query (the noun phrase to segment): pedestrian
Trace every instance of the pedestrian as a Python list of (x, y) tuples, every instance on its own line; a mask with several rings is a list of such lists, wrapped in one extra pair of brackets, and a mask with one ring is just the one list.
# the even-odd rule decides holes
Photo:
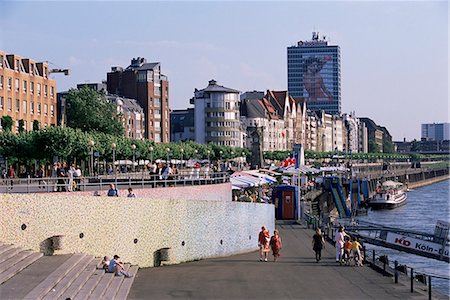
[(313, 249), (315, 252), (315, 256), (317, 264), (321, 259), (321, 252), (325, 247), (325, 243), (324, 238), (321, 232), (320, 228), (317, 228), (315, 234), (313, 235), (312, 246), (313, 244)]
[(10, 187), (12, 190), (13, 186), (13, 179), (14, 179), (16, 175), (15, 176), (15, 171), (13, 165), (11, 165), (8, 171), (7, 176), (10, 180), (10, 186), (12, 187)]
[(68, 191), (71, 192), (73, 191), (74, 185), (74, 176), (75, 170), (73, 165), (70, 165), (67, 171), (68, 183)]
[(118, 194), (118, 190), (116, 189), (114, 184), (110, 184), (110, 187), (107, 193), (107, 196), (112, 197), (116, 197), (120, 196)]
[(80, 190), (80, 185), (82, 173), (81, 169), (79, 165), (77, 165), (74, 172), (73, 176), (74, 178), (74, 182), (75, 190)]
[(130, 186), (128, 189), (128, 193), (127, 197), (130, 198), (135, 198), (136, 196), (134, 193), (132, 188)]
[(362, 266), (362, 257), (361, 253), (362, 247), (358, 240), (359, 239), (355, 237), (353, 240), (352, 245), (352, 250), (356, 266)]
[(39, 190), (41, 188), (45, 189), (45, 185), (46, 183), (42, 178), (46, 177), (45, 176), (44, 166), (42, 164), (39, 168), (39, 170), (37, 172), (36, 177), (39, 178), (38, 182), (38, 186)]
[(270, 244), (273, 254), (274, 258), (274, 262), (276, 262), (277, 259), (280, 255), (280, 253), (279, 253), (282, 247), (282, 243), (280, 235), (278, 230), (274, 230), (274, 234), (271, 238), (270, 240)]
[(345, 237), (344, 248), (344, 261), (346, 265), (350, 265), (350, 254), (353, 247), (349, 237), (347, 236)]
[(345, 240), (344, 239), (347, 235), (344, 230), (345, 229), (341, 224), (338, 229), (335, 236), (336, 256), (336, 262), (342, 263), (343, 255), (343, 248)]
[(56, 179), (58, 176), (58, 165), (60, 164), (55, 162), (53, 165), (51, 172), (51, 177), (55, 179), (52, 179), (53, 185), (53, 190), (54, 192), (58, 191), (57, 179)]
[(63, 161), (62, 165), (58, 163), (58, 172), (57, 170), (58, 176), (58, 186), (57, 190), (63, 192), (67, 191), (66, 190), (66, 183), (65, 179), (66, 175), (66, 169), (65, 171), (66, 165), (65, 161), (64, 163)]
[(260, 261), (263, 261), (263, 258), (266, 263), (268, 261), (267, 258), (269, 250), (270, 234), (264, 225), (261, 228), (261, 233), (260, 231), (258, 239), (258, 243), (260, 250)]

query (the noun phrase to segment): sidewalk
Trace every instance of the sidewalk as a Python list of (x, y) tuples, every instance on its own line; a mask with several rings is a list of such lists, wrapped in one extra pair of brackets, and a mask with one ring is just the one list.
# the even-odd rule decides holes
[(276, 263), (272, 261), (266, 262), (260, 262), (258, 252), (222, 258), (211, 259), (157, 268), (140, 269), (138, 273), (130, 292), (128, 299), (171, 299), (175, 298), (186, 299), (333, 299), (427, 299), (427, 293), (410, 293), (409, 287), (401, 284), (394, 284), (392, 278), (384, 277), (367, 267), (355, 267), (341, 266), (336, 263), (334, 258), (335, 248), (328, 244), (323, 254), (323, 260), (316, 264), (311, 245), (313, 231), (306, 229), (299, 225), (278, 225), (283, 242), (283, 247), (280, 258)]

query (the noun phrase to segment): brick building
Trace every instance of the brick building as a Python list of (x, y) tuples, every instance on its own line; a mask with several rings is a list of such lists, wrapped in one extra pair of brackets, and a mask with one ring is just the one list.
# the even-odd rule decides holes
[(159, 62), (153, 63), (147, 63), (145, 58), (138, 57), (131, 60), (131, 64), (125, 69), (118, 67), (112, 67), (112, 71), (107, 73), (107, 89), (108, 93), (137, 100), (144, 110), (145, 118), (145, 137), (156, 142), (166, 143), (170, 142), (170, 138), (169, 91), (169, 86), (167, 77), (161, 73), (161, 66)]
[(17, 133), (19, 125), (19, 120), (23, 120), (25, 132), (33, 129), (33, 123), (36, 119), (39, 123), (40, 127), (52, 126), (56, 126), (56, 81), (48, 78), (49, 72), (48, 64), (44, 62), (37, 62), (28, 58), (23, 58), (14, 54), (5, 54), (5, 52), (0, 50), (0, 117), (7, 116), (12, 117), (13, 121), (12, 131)]

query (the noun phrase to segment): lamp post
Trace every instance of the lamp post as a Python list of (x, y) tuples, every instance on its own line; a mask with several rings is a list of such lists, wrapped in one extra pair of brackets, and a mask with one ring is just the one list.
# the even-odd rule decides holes
[(221, 149), (219, 152), (219, 172), (223, 171), (222, 170), (222, 156), (223, 152)]
[(117, 180), (115, 162), (115, 158), (116, 144), (114, 143), (111, 144), (112, 151), (113, 169), (115, 181)]
[(90, 162), (89, 167), (90, 171), (89, 172), (91, 177), (93, 174), (94, 165), (93, 161), (94, 161), (93, 155), (93, 151), (95, 143), (93, 140), (89, 140), (88, 144), (90, 152)]
[(184, 150), (182, 147), (180, 150), (181, 154), (180, 169), (182, 168), (183, 162), (183, 158)]
[(150, 161), (152, 165), (153, 163), (153, 154), (154, 148), (152, 146), (149, 148), (150, 152)]
[(194, 150), (195, 156), (194, 154), (195, 159), (198, 159), (198, 150), (196, 149)]
[(233, 167), (234, 163), (233, 158), (234, 160), (234, 151), (231, 151), (230, 156), (231, 161), (232, 159), (231, 163), (231, 167)]
[(169, 154), (171, 150), (169, 149), (171, 148), (166, 148), (167, 156), (167, 158), (166, 163), (169, 164)]
[(243, 169), (245, 156), (245, 152), (242, 152), (242, 160), (241, 171)]
[(207, 149), (208, 163), (210, 163), (210, 152), (212, 151), (208, 150)]
[(133, 154), (133, 162), (132, 171), (135, 172), (135, 155), (136, 145), (134, 144), (132, 144), (131, 147)]

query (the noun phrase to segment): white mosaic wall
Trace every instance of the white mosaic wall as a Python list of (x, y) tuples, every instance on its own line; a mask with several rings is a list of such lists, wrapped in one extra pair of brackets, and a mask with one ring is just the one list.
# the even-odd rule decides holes
[(0, 194), (0, 242), (13, 244), (28, 249), (45, 252), (48, 246), (48, 238), (57, 235), (64, 235), (63, 246), (57, 253), (75, 253), (79, 252), (99, 256), (119, 254), (124, 261), (144, 267), (154, 266), (154, 255), (157, 250), (167, 247), (172, 249), (172, 263), (176, 263), (211, 257), (225, 256), (237, 253), (253, 251), (257, 249), (257, 236), (261, 225), (266, 225), (271, 232), (275, 226), (274, 206), (266, 204), (205, 200), (151, 200), (141, 197), (136, 198), (80, 196), (54, 193), (50, 194)]

